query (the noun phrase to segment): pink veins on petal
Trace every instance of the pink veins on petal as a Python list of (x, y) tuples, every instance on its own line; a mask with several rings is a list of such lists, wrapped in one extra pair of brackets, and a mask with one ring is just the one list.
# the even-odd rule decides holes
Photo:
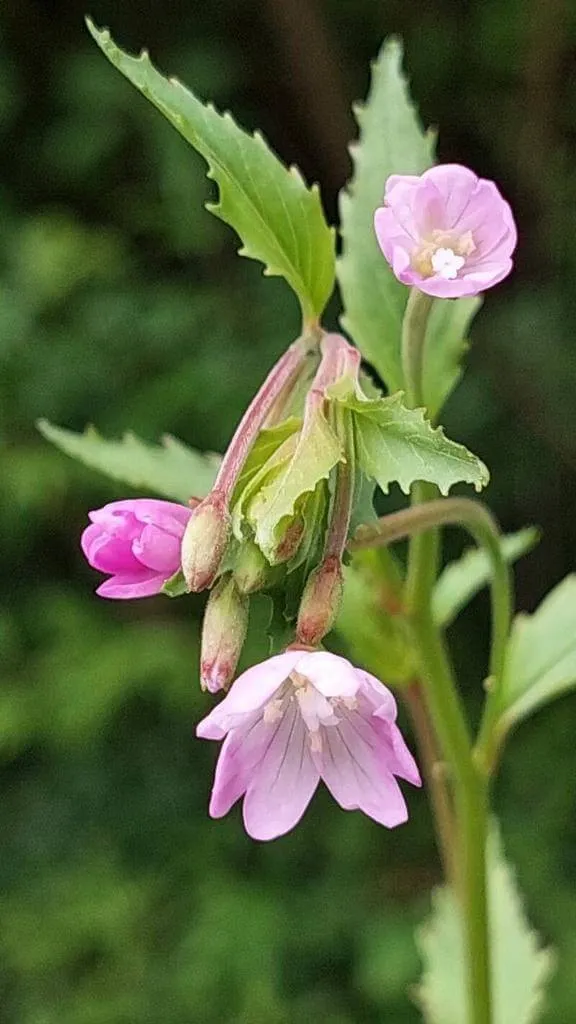
[(209, 812), (214, 817), (223, 817), (237, 800), (244, 796), (243, 813), (246, 830), (254, 839), (271, 840), (291, 830), (302, 817), (321, 778), (337, 802), (346, 810), (359, 809), (384, 826), (393, 827), (407, 820), (408, 812), (395, 776), (420, 786), (418, 769), (395, 722), (396, 704), (390, 691), (371, 675), (351, 665), (347, 660), (327, 652), (289, 651), (251, 668), (238, 678), (227, 695), (197, 727), (197, 735), (209, 739), (224, 739), (217, 765)]
[(405, 284), (434, 296), (450, 298), (476, 294), (498, 283), (510, 273), (513, 264), (511, 257), (517, 243), (517, 233), (512, 210), (493, 182), (479, 178), (468, 168), (455, 164), (434, 166), (420, 176), (393, 175), (387, 179), (383, 206), (375, 211), (374, 223), (378, 244), (397, 278)]

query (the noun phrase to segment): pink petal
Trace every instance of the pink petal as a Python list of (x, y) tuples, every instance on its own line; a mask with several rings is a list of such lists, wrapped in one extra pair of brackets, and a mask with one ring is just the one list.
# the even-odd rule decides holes
[(90, 565), (101, 571), (111, 573), (119, 571), (137, 571), (139, 567), (138, 561), (132, 553), (131, 548), (132, 541), (138, 534), (140, 527), (131, 520), (124, 520), (118, 517), (110, 522), (109, 526), (99, 523), (93, 523), (84, 530), (81, 537), (81, 546), (84, 554)]
[(432, 296), (442, 298), (456, 298), (475, 295), (484, 289), (486, 285), (473, 280), (470, 276), (466, 275), (450, 280), (445, 279), (438, 275), (426, 278), (417, 275), (409, 282), (402, 278), (405, 282), (412, 284), (421, 291)]
[(393, 827), (407, 820), (408, 814), (405, 802), (399, 787), (392, 773), (392, 768), (387, 762), (389, 757), (373, 724), (358, 712), (349, 712), (342, 719), (339, 727), (322, 730), (322, 751), (314, 755), (321, 777), (338, 803), (346, 810), (359, 809), (378, 822), (388, 827)]
[(140, 536), (132, 542), (132, 552), (141, 564), (160, 573), (164, 574), (165, 579), (174, 574), (180, 568), (180, 538), (171, 535), (154, 524), (150, 523), (142, 527)]
[(424, 176), (414, 192), (412, 204), (412, 214), (416, 238), (420, 239), (426, 236), (435, 229), (444, 227), (446, 222), (445, 200), (435, 185), (433, 181)]
[(308, 734), (294, 702), (290, 702), (278, 724), (261, 761), (253, 771), (247, 789), (243, 807), (244, 824), (248, 833), (252, 838), (264, 841), (273, 839), (291, 830), (303, 815), (318, 785), (319, 775), (310, 755)]
[(422, 174), (422, 180), (433, 183), (442, 197), (444, 206), (444, 221), (436, 226), (449, 231), (457, 224), (477, 186), (479, 179), (470, 169), (458, 164), (446, 164), (433, 167)]
[(379, 717), (393, 723), (396, 719), (397, 715), (397, 708), (396, 701), (391, 691), (379, 680), (368, 672), (361, 670), (362, 682), (362, 694), (368, 700), (373, 711), (373, 713), (377, 713)]
[(264, 723), (263, 719), (256, 713), (253, 721), (246, 726), (231, 730), (224, 741), (218, 759), (210, 803), (209, 812), (212, 817), (217, 818), (224, 816), (234, 804), (245, 792), (250, 774), (263, 755), (274, 725)]
[(411, 252), (417, 243), (411, 235), (399, 223), (392, 209), (385, 207), (376, 209), (374, 216), (374, 226), (378, 243), (388, 262), (392, 262), (394, 248), (398, 246), (405, 252)]
[(165, 581), (165, 576), (147, 571), (144, 567), (140, 573), (121, 573), (111, 577), (99, 586), (95, 592), (100, 596), (115, 599), (130, 599), (151, 596), (159, 593)]
[(325, 651), (316, 651), (308, 653), (300, 654), (300, 659), (295, 666), (295, 670), (309, 680), (318, 691), (325, 697), (354, 697), (362, 681), (362, 675), (347, 659)]
[(373, 716), (373, 724), (387, 753), (387, 762), (393, 774), (402, 778), (416, 786), (421, 786), (421, 777), (416, 763), (404, 740), (398, 727), (387, 720), (376, 710)]
[(250, 713), (261, 708), (271, 699), (282, 684), (288, 677), (302, 655), (302, 651), (288, 651), (283, 654), (275, 656), (248, 669), (236, 680), (227, 695), (197, 726), (196, 735), (208, 739), (222, 739), (232, 729), (240, 725)]

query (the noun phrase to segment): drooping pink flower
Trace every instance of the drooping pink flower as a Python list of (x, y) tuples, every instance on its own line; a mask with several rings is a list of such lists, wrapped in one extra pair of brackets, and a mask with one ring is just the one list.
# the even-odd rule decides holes
[(95, 591), (101, 596), (119, 599), (144, 597), (158, 593), (164, 582), (179, 570), (181, 540), (192, 510), (185, 506), (162, 500), (142, 498), (113, 502), (89, 513), (91, 524), (83, 532), (81, 542), (83, 552), (91, 566), (112, 576)]
[(479, 178), (468, 168), (454, 164), (434, 166), (420, 176), (392, 175), (386, 182), (384, 205), (375, 211), (374, 224), (379, 245), (398, 280), (433, 296), (451, 298), (474, 295), (498, 283), (509, 274), (512, 268), (511, 257), (517, 242), (517, 232), (511, 208), (492, 181)]
[(350, 664), (346, 659), (327, 652), (290, 650), (249, 669), (238, 678), (227, 695), (196, 728), (198, 737), (224, 741), (218, 760), (209, 811), (212, 817), (222, 817), (242, 795), (244, 823), (249, 836), (261, 840), (271, 840), (291, 830), (304, 814), (321, 778), (337, 802), (346, 810), (359, 809), (379, 823), (391, 828), (404, 822), (409, 814), (395, 775), (420, 786), (419, 772), (396, 724), (396, 703), (390, 691), (374, 677)]

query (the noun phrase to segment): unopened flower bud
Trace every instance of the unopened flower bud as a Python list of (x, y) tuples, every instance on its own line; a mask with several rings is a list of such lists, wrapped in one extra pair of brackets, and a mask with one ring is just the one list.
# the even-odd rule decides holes
[(270, 565), (258, 546), (251, 540), (246, 540), (241, 547), (234, 568), (234, 577), (239, 590), (244, 594), (249, 594), (262, 589), (270, 573)]
[(224, 498), (217, 490), (210, 494), (193, 510), (183, 536), (181, 549), (182, 571), (189, 591), (197, 592), (211, 586), (219, 569), (228, 541), (230, 530), (230, 517)]
[(248, 619), (249, 602), (248, 597), (240, 592), (232, 575), (228, 573), (219, 581), (210, 594), (206, 608), (203, 622), (201, 648), (201, 687), (213, 693), (227, 688), (233, 679), (246, 634)]
[(305, 523), (303, 517), (299, 517), (288, 524), (276, 547), (268, 553), (270, 564), (274, 565), (278, 565), (288, 561), (296, 554), (302, 540), (305, 529)]
[(338, 556), (330, 556), (313, 571), (307, 580), (299, 610), (296, 631), (297, 642), (313, 647), (319, 644), (332, 627), (338, 613), (342, 597), (343, 583), (341, 564)]

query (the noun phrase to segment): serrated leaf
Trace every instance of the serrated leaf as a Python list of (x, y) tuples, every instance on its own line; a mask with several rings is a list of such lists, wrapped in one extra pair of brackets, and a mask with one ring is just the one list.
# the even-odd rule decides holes
[[(461, 558), (448, 564), (439, 577), (434, 590), (433, 599), (433, 614), (438, 625), (447, 626), (454, 620), (462, 608), (489, 582), (491, 574), (491, 564), (485, 552), (477, 548), (471, 548), (464, 553)], [(503, 538), (501, 544), (503, 556), (508, 563), (512, 563), (533, 549), (539, 541), (539, 531), (531, 526)]]
[[(528, 926), (514, 874), (502, 854), (497, 834), (492, 834), (487, 848), (491, 959), (493, 976), (493, 1024), (534, 1024), (538, 1020), (543, 1000), (544, 988), (553, 967), (553, 958), (550, 952), (541, 948), (537, 934)], [(418, 998), (427, 1024), (461, 1024), (469, 1019), (466, 990), (464, 939), (459, 907), (454, 893), (446, 887), (434, 891), (432, 916), (421, 931), (418, 942), (424, 965), (423, 979), (418, 992)]]
[(154, 68), (145, 50), (137, 57), (130, 56), (117, 47), (107, 29), (100, 30), (88, 19), (88, 28), (96, 42), (111, 62), (170, 122), (207, 162), (209, 176), (219, 187), (219, 202), (207, 208), (235, 230), (243, 243), (240, 254), (264, 262), (266, 274), (284, 277), (299, 298), (305, 319), (319, 317), (333, 289), (335, 268), (334, 235), (325, 220), (317, 187), (308, 188), (297, 169), (285, 167), (270, 149), (260, 134), (247, 134), (236, 124), (230, 114), (220, 115), (212, 105), (204, 104), (175, 78), (167, 79)]
[(397, 482), (406, 494), (415, 481), (425, 481), (435, 484), (444, 495), (458, 482), (470, 483), (479, 491), (488, 483), (489, 475), (486, 465), (463, 446), (448, 439), (440, 428), (434, 428), (426, 418), (422, 409), (409, 409), (402, 404), (403, 393), (397, 393), (387, 398), (365, 399), (360, 392), (345, 394), (333, 387), (330, 391), (331, 397), (342, 404), (353, 415), (358, 463), (364, 474), (376, 481), (386, 494), (392, 482)]
[(41, 419), (37, 424), (41, 434), (68, 455), (89, 467), (129, 485), (141, 493), (152, 493), (184, 503), (192, 496), (202, 498), (209, 492), (217, 473), (220, 457), (212, 454), (203, 454), (191, 449), (175, 438), (168, 435), (163, 438), (161, 445), (150, 445), (140, 440), (131, 433), (126, 433), (120, 440), (106, 440), (90, 425), (82, 435), (60, 427)]
[(369, 549), (355, 554), (350, 565), (344, 568), (344, 586), (342, 602), (335, 629), (343, 638), (352, 660), (391, 685), (400, 685), (414, 678), (416, 668), (413, 642), (406, 620), (401, 613), (402, 579), (393, 555), (386, 549)]
[[(391, 393), (404, 387), (400, 348), (401, 326), (409, 289), (395, 278), (378, 246), (373, 225), (374, 212), (382, 203), (386, 180), (392, 174), (420, 174), (434, 163), (435, 135), (424, 131), (410, 97), (407, 81), (402, 69), (402, 45), (393, 37), (385, 42), (372, 69), (371, 87), (365, 106), (358, 106), (355, 110), (360, 130), (359, 139), (351, 148), (354, 166), (354, 177), (340, 196), (342, 255), (337, 264), (337, 274), (345, 310), (342, 322), (367, 360), (374, 366)], [(480, 303), (478, 299), (436, 300), (426, 334), (424, 361), (425, 399), (430, 414), (433, 418), (460, 377), (460, 361), (465, 350), (464, 338), (470, 322)]]
[(500, 729), (505, 731), (538, 709), (576, 686), (576, 574), (568, 576), (550, 592), (532, 615), (519, 614), (514, 622), (509, 641), (502, 684), (501, 710), (502, 714)]
[[(344, 457), (340, 441), (324, 417), (322, 409), (318, 407), (306, 413), (303, 426), (291, 456), (258, 491), (251, 500), (247, 514), (255, 533), (255, 541), (268, 558), (277, 545), (278, 530), (286, 519), (294, 514), (297, 503), (313, 492), (321, 480), (327, 479), (332, 469)], [(285, 444), (293, 444), (293, 436)]]

